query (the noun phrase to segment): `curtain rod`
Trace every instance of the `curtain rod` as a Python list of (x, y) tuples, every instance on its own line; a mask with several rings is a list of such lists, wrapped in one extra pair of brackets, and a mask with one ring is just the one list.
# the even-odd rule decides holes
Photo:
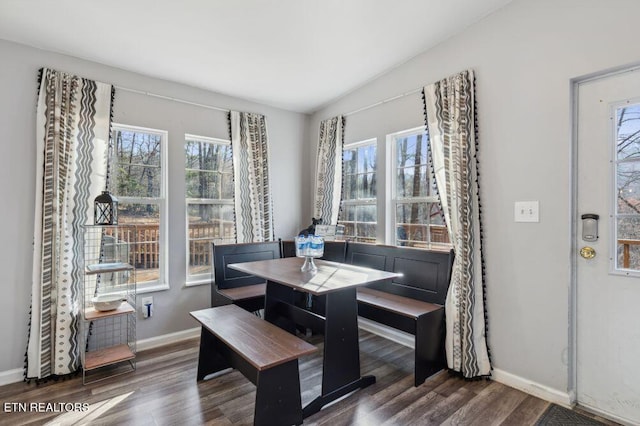
[(224, 112), (229, 112), (230, 110), (228, 109), (210, 105), (198, 103), (181, 99), (149, 92), (120, 86), (113, 85), (117, 90), (121, 90), (153, 97), (185, 104)]
[(403, 93), (374, 103), (369, 105), (349, 112), (341, 115), (346, 116), (352, 115), (366, 110), (379, 106), (397, 99), (399, 99), (412, 94), (417, 93), (423, 90), (423, 86)]
[[(168, 96), (126, 87), (114, 85), (116, 89), (144, 95), (161, 99), (168, 100), (189, 105), (225, 112), (230, 112), (230, 109), (190, 101)], [(417, 93), (423, 90), (423, 86), (403, 93), (374, 103), (343, 114), (341, 115), (346, 116), (353, 115), (378, 106), (404, 97), (413, 94)]]

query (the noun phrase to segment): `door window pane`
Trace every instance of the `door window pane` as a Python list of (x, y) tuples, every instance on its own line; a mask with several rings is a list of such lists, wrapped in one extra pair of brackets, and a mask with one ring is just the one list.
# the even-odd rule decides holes
[(640, 105), (631, 105), (617, 110), (616, 117), (616, 126), (617, 130), (616, 135), (617, 159), (622, 160), (636, 158), (640, 159)]
[(617, 190), (618, 198), (617, 207), (618, 213), (636, 214), (640, 214), (640, 161), (626, 162), (618, 164), (617, 171)]
[(615, 209), (616, 269), (633, 270), (640, 270), (640, 104), (625, 106), (616, 110), (615, 157), (615, 188), (616, 194)]

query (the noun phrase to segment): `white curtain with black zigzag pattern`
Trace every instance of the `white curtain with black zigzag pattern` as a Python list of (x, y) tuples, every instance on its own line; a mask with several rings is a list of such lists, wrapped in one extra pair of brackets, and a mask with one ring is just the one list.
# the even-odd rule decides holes
[(236, 237), (237, 243), (264, 242), (274, 240), (274, 229), (272, 199), (270, 182), (268, 138), (266, 117), (261, 114), (231, 111), (229, 115), (234, 176)]
[(320, 125), (316, 170), (316, 186), (314, 204), (314, 218), (323, 219), (323, 224), (337, 224), (342, 193), (342, 180), (343, 132), (344, 119), (341, 115), (322, 121)]
[(455, 257), (446, 303), (446, 348), (448, 367), (468, 378), (490, 375), (491, 369), (486, 337), (487, 325), (485, 311), (485, 287), (483, 269), (482, 237), (479, 196), (475, 102), (475, 84), (473, 70), (468, 70), (424, 87), (425, 111), (436, 183), (450, 238), (454, 247)]
[(25, 374), (27, 378), (41, 379), (53, 375), (66, 375), (80, 368), (79, 328), (79, 301), (82, 279), (82, 226), (93, 222), (93, 201), (105, 188), (113, 90), (112, 86), (45, 68), (41, 70), (36, 119), (37, 184), (36, 193), (31, 315)]

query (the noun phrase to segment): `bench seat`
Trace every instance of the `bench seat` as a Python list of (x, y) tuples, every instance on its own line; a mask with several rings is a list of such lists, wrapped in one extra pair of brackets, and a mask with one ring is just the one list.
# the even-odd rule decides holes
[(370, 305), (414, 319), (437, 310), (443, 309), (442, 305), (440, 305), (409, 298), (370, 288), (363, 287), (358, 289), (357, 298), (358, 302)]
[(266, 288), (266, 284), (256, 284), (241, 287), (222, 289), (218, 289), (218, 293), (229, 299), (234, 303), (236, 303), (245, 300), (257, 298), (262, 298), (265, 296)]
[(444, 304), (449, 284), (454, 255), (452, 251), (447, 252), (416, 249), (412, 248), (358, 243), (347, 243), (346, 262), (358, 265), (403, 274), (388, 282), (382, 282), (359, 288), (357, 295), (359, 316), (413, 335), (415, 360), (414, 371), (414, 385), (419, 387), (429, 376), (446, 367), (446, 361), (444, 343), (445, 339)]
[(209, 375), (230, 368), (235, 368), (256, 385), (256, 395), (254, 413), (254, 425), (291, 424), (301, 424), (303, 419), (298, 361), (299, 357), (316, 352), (316, 347), (245, 310), (235, 304), (231, 304), (192, 312), (189, 314), (201, 324), (201, 335), (197, 375), (197, 380), (202, 380)]
[(266, 242), (212, 245), (214, 279), (211, 283), (211, 307), (234, 303), (249, 311), (254, 312), (264, 308), (264, 298), (266, 286), (266, 279), (247, 274), (228, 268), (229, 264), (281, 258), (281, 247), (279, 241)]

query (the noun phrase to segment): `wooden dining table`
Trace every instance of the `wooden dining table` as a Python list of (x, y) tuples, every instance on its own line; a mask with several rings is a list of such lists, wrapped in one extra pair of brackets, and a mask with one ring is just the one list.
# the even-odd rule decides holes
[[(264, 314), (265, 319), (295, 334), (296, 325), (301, 325), (324, 335), (322, 386), (320, 395), (303, 408), (303, 417), (307, 417), (317, 412), (329, 403), (353, 391), (375, 383), (375, 376), (370, 375), (362, 376), (360, 369), (358, 323), (357, 287), (372, 283), (394, 279), (400, 274), (351, 265), (320, 260), (314, 260), (318, 270), (313, 273), (300, 271), (304, 258), (291, 257), (233, 264), (227, 267), (246, 273), (267, 279)], [(301, 291), (316, 296), (322, 300), (320, 312), (311, 310), (297, 303)]]

